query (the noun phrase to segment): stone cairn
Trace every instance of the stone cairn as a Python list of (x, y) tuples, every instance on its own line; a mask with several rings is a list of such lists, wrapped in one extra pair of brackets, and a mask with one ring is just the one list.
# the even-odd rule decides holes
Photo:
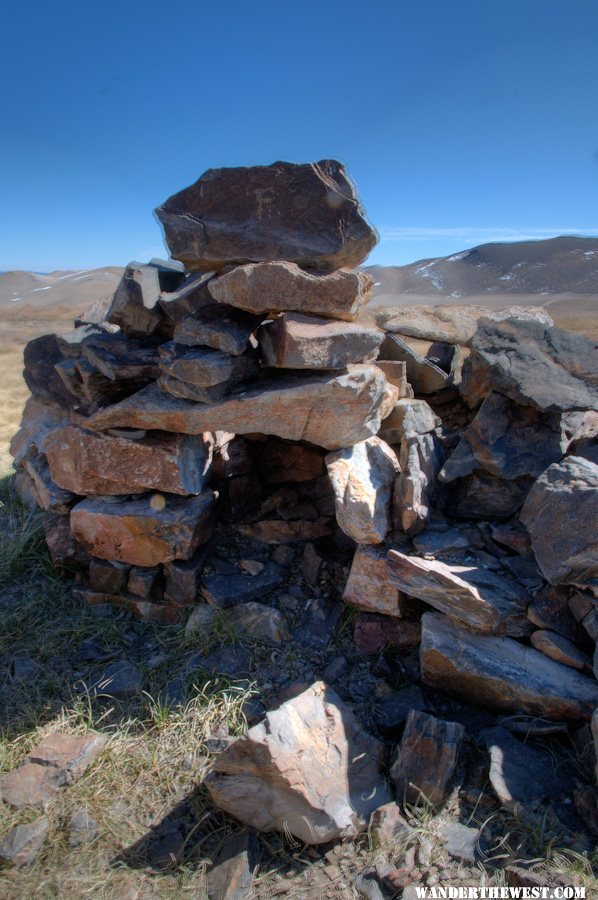
[[(75, 562), (86, 575), (78, 594), (87, 604), (112, 603), (154, 623), (174, 623), (185, 607), (230, 609), (238, 626), (272, 639), (290, 636), (284, 614), (267, 598), (285, 585), (287, 545), (300, 548), (307, 578), (315, 586), (324, 561), (318, 543), (324, 539), (352, 555), (342, 600), (358, 610), (354, 641), (364, 654), (420, 651), (408, 696), (385, 709), (386, 725), (406, 730), (391, 776), (402, 797), (416, 785), (440, 802), (447, 794), (465, 732), (461, 725), (432, 717), (421, 685), (493, 712), (584, 724), (598, 705), (598, 465), (597, 366), (591, 343), (556, 329), (544, 310), (483, 311), (472, 307), (366, 309), (374, 282), (357, 269), (377, 240), (343, 167), (333, 160), (309, 164), (211, 170), (157, 209), (174, 262), (130, 263), (108, 308), (81, 317), (72, 336), (47, 335), (31, 342), (25, 350), (25, 377), (32, 394), (12, 447), (20, 496), (44, 509), (46, 540), (55, 563)], [(219, 756), (207, 783), (216, 803), (243, 821), (265, 830), (281, 828), (313, 843), (358, 833), (388, 797), (380, 779), (381, 745), (360, 730), (340, 697), (319, 682), (275, 711)], [(218, 515), (265, 548), (265, 561), (234, 571), (210, 571), (211, 542)], [(313, 746), (308, 762), (288, 764), (284, 710), (293, 704), (312, 729), (303, 742)], [(312, 782), (334, 779), (342, 731), (348, 759), (365, 759), (324, 801)], [(341, 613), (320, 596), (309, 613), (326, 646)]]

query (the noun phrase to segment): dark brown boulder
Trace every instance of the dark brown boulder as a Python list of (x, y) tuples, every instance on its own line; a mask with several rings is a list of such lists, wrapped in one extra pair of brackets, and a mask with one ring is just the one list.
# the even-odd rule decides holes
[(183, 262), (189, 271), (222, 271), (226, 266), (269, 260), (284, 260), (295, 262), (303, 268), (325, 273), (344, 267), (355, 267), (364, 260), (376, 242), (378, 236), (365, 219), (354, 187), (341, 164), (334, 160), (324, 160), (316, 163), (302, 164), (279, 162), (266, 166), (210, 169), (194, 184), (169, 198), (155, 211), (164, 228), (166, 241), (173, 257)]

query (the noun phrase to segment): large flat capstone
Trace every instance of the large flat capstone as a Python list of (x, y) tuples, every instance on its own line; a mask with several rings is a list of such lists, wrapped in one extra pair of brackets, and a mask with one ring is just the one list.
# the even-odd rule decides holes
[(362, 262), (376, 243), (377, 235), (365, 219), (354, 187), (341, 164), (334, 160), (323, 160), (315, 163), (301, 164), (278, 162), (265, 166), (209, 169), (192, 185), (169, 198), (155, 211), (164, 228), (166, 240), (173, 258), (182, 261), (189, 271), (221, 271), (227, 266), (267, 260), (285, 260), (297, 263), (300, 267), (327, 273), (343, 267), (354, 268)]
[(178, 433), (197, 434), (210, 430), (226, 431), (238, 434), (258, 433), (275, 435), (288, 440), (304, 440), (330, 450), (348, 447), (377, 433), (388, 391), (388, 385), (382, 372), (373, 365), (357, 365), (340, 374), (279, 375), (275, 381), (257, 381), (249, 390), (235, 391), (218, 402), (199, 404), (167, 395), (153, 384), (123, 401), (99, 412), (88, 420), (88, 427), (97, 430), (125, 427), (162, 430)]

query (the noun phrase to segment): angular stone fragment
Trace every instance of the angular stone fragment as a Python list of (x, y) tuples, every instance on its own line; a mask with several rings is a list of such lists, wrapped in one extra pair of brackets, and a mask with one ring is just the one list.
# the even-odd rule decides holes
[(585, 414), (579, 412), (559, 413), (543, 413), (531, 407), (523, 407), (493, 390), (485, 399), (474, 420), (438, 475), (441, 481), (448, 482), (472, 473), (476, 469), (482, 469), (497, 477), (512, 479), (526, 475), (537, 477), (552, 463), (561, 459), (571, 442), (584, 427)]
[(509, 523), (499, 523), (493, 526), (491, 530), (492, 539), (501, 545), (507, 547), (515, 553), (523, 555), (528, 555), (531, 551), (531, 542), (528, 534), (525, 528), (516, 521)]
[(36, 763), (25, 763), (0, 778), (0, 794), (4, 802), (17, 809), (29, 807), (43, 808), (66, 782), (66, 773), (57, 767)]
[(138, 382), (138, 389), (159, 376), (159, 358), (157, 345), (145, 346), (138, 341), (121, 333), (93, 335), (84, 339), (81, 346), (82, 353), (86, 360), (107, 378), (113, 381), (121, 381)]
[(245, 900), (250, 894), (253, 878), (253, 872), (257, 864), (259, 855), (259, 847), (255, 833), (248, 829), (244, 829), (227, 839), (214, 860), (214, 867), (208, 872), (207, 885), (207, 894), (208, 900)]
[(215, 499), (213, 492), (208, 490), (196, 497), (181, 499), (159, 495), (147, 496), (137, 500), (121, 501), (87, 499), (75, 506), (71, 513), (71, 528), (76, 539), (94, 556), (104, 559), (124, 562), (140, 566), (152, 566), (178, 559), (189, 559), (200, 544), (205, 543), (211, 536), (213, 527)]
[(386, 361), (377, 359), (376, 364), (383, 372), (389, 383), (395, 386), (399, 389), (399, 399), (413, 399), (414, 393), (412, 388), (407, 379), (406, 372), (406, 363), (403, 361)]
[[(236, 604), (229, 609), (229, 615), (234, 626), (243, 635), (248, 635), (252, 638), (277, 644), (283, 644), (291, 638), (287, 620), (284, 614), (278, 610), (261, 603), (249, 601)], [(264, 589), (259, 596), (263, 596)]]
[(152, 567), (135, 567), (131, 568), (127, 584), (127, 591), (134, 596), (145, 600), (149, 599), (151, 595), (159, 593), (158, 588), (158, 584), (162, 571), (162, 566), (156, 566)]
[(226, 266), (265, 260), (290, 260), (304, 268), (326, 273), (344, 267), (354, 268), (363, 261), (376, 242), (378, 236), (365, 220), (353, 185), (341, 164), (333, 159), (309, 164), (278, 162), (268, 166), (210, 169), (194, 184), (170, 198), (155, 211), (164, 227), (167, 244), (173, 257), (181, 260), (189, 271), (222, 271)]
[(391, 770), (391, 777), (394, 784), (398, 801), (402, 803), (429, 803), (436, 807), (441, 806), (447, 799), (454, 779), (460, 752), (465, 736), (465, 730), (462, 725), (437, 719), (425, 713), (413, 710), (409, 714), (399, 749), (398, 757)]
[(342, 322), (294, 313), (285, 313), (279, 317), (262, 325), (257, 334), (262, 356), (262, 364), (269, 367), (296, 369), (343, 370), (349, 365), (371, 358), (384, 338), (384, 333), (375, 328), (348, 322)]
[(535, 650), (507, 637), (498, 637), (475, 634), (461, 627), (447, 617), (436, 613), (426, 613), (422, 618), (422, 637), (420, 653), (421, 673), (424, 684), (454, 695), (467, 703), (509, 713), (525, 713), (554, 720), (588, 720), (598, 701), (598, 682), (554, 661)]
[(153, 384), (133, 396), (96, 414), (88, 420), (88, 427), (99, 430), (121, 427), (150, 428), (179, 433), (198, 434), (208, 430), (230, 431), (236, 434), (273, 434), (289, 440), (304, 440), (330, 450), (351, 445), (365, 439), (379, 430), (382, 404), (385, 398), (386, 382), (382, 373), (373, 366), (357, 365), (345, 373), (336, 375), (318, 374), (278, 377), (275, 382), (266, 382), (241, 393), (236, 392), (218, 402), (199, 405), (169, 397)]
[(569, 609), (568, 602), (568, 589), (547, 585), (534, 596), (534, 600), (529, 606), (527, 615), (530, 621), (539, 629), (545, 629), (556, 632), (574, 643), (579, 638), (579, 630), (575, 619)]
[(441, 448), (434, 434), (424, 434), (405, 439), (401, 445), (399, 460), (401, 471), (395, 482), (393, 501), (395, 527), (400, 528), (408, 535), (413, 535), (423, 531), (430, 515), (430, 509), (436, 495), (436, 477), (443, 458)]
[(535, 557), (544, 576), (553, 584), (571, 583), (579, 585), (589, 584), (598, 577), (598, 481), (598, 465), (583, 457), (569, 456), (560, 463), (554, 463), (539, 477), (528, 494), (520, 515), (520, 519), (529, 532)]
[(49, 830), (49, 821), (46, 817), (42, 817), (29, 824), (15, 826), (5, 833), (0, 841), (0, 866), (13, 866), (21, 868), (31, 865), (35, 860), (46, 840)]
[(427, 603), (476, 631), (491, 634), (508, 634), (514, 636), (521, 636), (529, 633), (530, 629), (526, 614), (531, 598), (517, 582), (481, 567), (471, 566), (449, 565), (439, 560), (421, 559), (391, 549), (388, 553), (391, 581), (398, 589)]
[(77, 499), (76, 492), (64, 488), (56, 484), (52, 478), (46, 455), (37, 453), (32, 446), (23, 460), (23, 466), (33, 483), (36, 496), (43, 509), (59, 512), (67, 512)]
[(394, 451), (378, 437), (372, 437), (343, 450), (328, 454), (325, 461), (329, 476), (335, 495), (336, 518), (340, 528), (357, 543), (373, 544), (382, 542), (391, 527), (391, 498), (395, 479), (400, 467)]
[(66, 783), (71, 783), (81, 777), (89, 766), (104, 747), (106, 742), (106, 737), (100, 734), (75, 735), (55, 733), (44, 738), (25, 758), (26, 762), (57, 768), (65, 773)]
[(379, 436), (389, 444), (400, 444), (403, 440), (432, 432), (442, 424), (440, 419), (433, 411), (424, 399), (400, 399), (394, 406), (391, 412), (383, 421)]
[(530, 640), (535, 648), (549, 657), (564, 665), (569, 666), (580, 671), (586, 671), (588, 675), (592, 673), (592, 659), (573, 643), (557, 633), (546, 630), (539, 630), (532, 633)]
[(258, 365), (255, 356), (251, 355), (234, 356), (209, 347), (187, 347), (170, 342), (161, 347), (160, 352), (161, 360), (160, 364), (161, 372), (164, 374), (200, 388), (208, 388), (224, 384), (230, 386), (257, 373)]
[(389, 800), (389, 793), (381, 775), (382, 746), (362, 730), (351, 711), (330, 688), (318, 681), (297, 697), (267, 713), (265, 721), (251, 728), (246, 737), (239, 739), (218, 757), (204, 782), (214, 803), (237, 819), (262, 831), (280, 830), (294, 835), (307, 844), (319, 844), (342, 837), (351, 837), (365, 830), (370, 813)]
[(154, 433), (141, 440), (132, 440), (89, 431), (73, 426), (68, 426), (54, 432), (47, 440), (47, 451), (50, 473), (59, 486), (80, 495), (114, 495), (138, 493), (148, 490), (157, 490), (180, 495), (199, 494), (207, 484), (211, 459), (211, 444), (201, 435), (173, 435)]
[(193, 316), (186, 317), (176, 323), (173, 336), (174, 342), (186, 346), (205, 346), (235, 356), (243, 354), (249, 345), (249, 339), (261, 320), (256, 317), (227, 306), (215, 303), (202, 309)]
[(57, 373), (55, 366), (63, 361), (65, 348), (64, 343), (57, 334), (47, 334), (28, 342), (24, 350), (24, 366), (23, 377), (33, 397), (51, 405), (56, 406), (64, 411), (72, 409), (74, 405), (73, 396)]
[(327, 647), (334, 635), (343, 611), (342, 604), (332, 598), (322, 597), (316, 597), (307, 601), (300, 612), (298, 625), (293, 634), (293, 640), (301, 645), (314, 648), (323, 649)]
[(168, 264), (143, 264), (132, 262), (127, 266), (115, 293), (107, 318), (108, 322), (119, 326), (124, 333), (135, 335), (152, 335), (163, 321), (163, 314), (158, 303), (161, 291), (169, 287), (173, 290), (184, 278), (184, 272)]
[(387, 558), (387, 546), (359, 545), (356, 550), (347, 581), (344, 588), (342, 598), (344, 602), (359, 609), (395, 617), (402, 618), (409, 609), (411, 601), (403, 595), (390, 581), (390, 570)]
[(213, 387), (198, 387), (176, 378), (164, 374), (159, 378), (157, 383), (161, 390), (175, 398), (188, 400), (197, 403), (203, 403), (207, 404), (219, 401), (228, 393), (229, 389), (228, 385), (224, 382)]
[(213, 299), (208, 288), (208, 283), (213, 276), (212, 273), (202, 274), (196, 273), (185, 279), (175, 291), (160, 293), (159, 305), (169, 322), (177, 322), (196, 313), (205, 307), (213, 304)]
[(396, 361), (402, 361), (406, 363), (406, 371), (407, 379), (416, 394), (422, 394), (427, 395), (442, 390), (450, 384), (450, 376), (436, 365), (412, 349), (404, 339), (395, 334), (388, 334), (381, 346), (379, 354), (381, 360)]
[(73, 597), (90, 606), (103, 605), (112, 605), (120, 609), (126, 610), (141, 620), (161, 625), (169, 625), (174, 624), (180, 619), (180, 608), (169, 603), (153, 602), (127, 594), (113, 594), (77, 588), (73, 590)]
[(215, 574), (203, 576), (200, 583), (200, 589), (203, 596), (209, 603), (218, 608), (227, 608), (237, 603), (258, 599), (282, 586), (286, 579), (286, 571), (275, 563), (269, 562), (262, 572), (255, 576), (243, 575), (223, 575)]
[(45, 443), (48, 437), (55, 430), (68, 424), (70, 417), (68, 412), (54, 404), (42, 401), (31, 395), (25, 405), (19, 429), (10, 442), (9, 451), (17, 466), (25, 456), (32, 444), (41, 453), (45, 452)]
[(57, 566), (73, 564), (89, 565), (89, 557), (75, 542), (70, 526), (70, 514), (47, 512), (43, 516), (43, 527), (46, 544), (53, 564)]
[(482, 319), (470, 343), (472, 352), (464, 364), (460, 390), (467, 403), (474, 407), (493, 389), (517, 402), (543, 411), (590, 410), (598, 408), (598, 365), (594, 345), (584, 337), (535, 321), (506, 320), (499, 322)]
[(200, 580), (206, 564), (209, 560), (210, 544), (203, 544), (189, 560), (176, 560), (167, 564), (164, 568), (165, 579), (164, 600), (179, 607), (192, 605), (199, 599)]
[[(321, 316), (339, 320), (354, 321), (370, 299), (373, 280), (366, 273), (341, 270), (328, 275), (316, 275), (308, 273), (292, 262), (281, 261), (239, 266), (210, 282), (209, 289), (214, 299), (258, 315), (286, 312), (302, 313), (307, 316)], [(378, 328), (372, 328), (381, 337), (376, 346), (382, 341), (383, 334)]]

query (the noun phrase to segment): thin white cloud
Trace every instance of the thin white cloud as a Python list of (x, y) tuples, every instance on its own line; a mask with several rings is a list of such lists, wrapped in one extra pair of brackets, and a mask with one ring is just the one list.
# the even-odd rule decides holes
[(532, 228), (528, 229), (477, 227), (461, 227), (443, 228), (427, 227), (383, 227), (378, 229), (382, 241), (396, 242), (409, 241), (427, 241), (437, 239), (456, 239), (475, 244), (493, 242), (503, 242), (547, 239), (563, 235), (588, 236), (598, 236), (598, 226), (592, 229), (567, 227), (559, 228)]

